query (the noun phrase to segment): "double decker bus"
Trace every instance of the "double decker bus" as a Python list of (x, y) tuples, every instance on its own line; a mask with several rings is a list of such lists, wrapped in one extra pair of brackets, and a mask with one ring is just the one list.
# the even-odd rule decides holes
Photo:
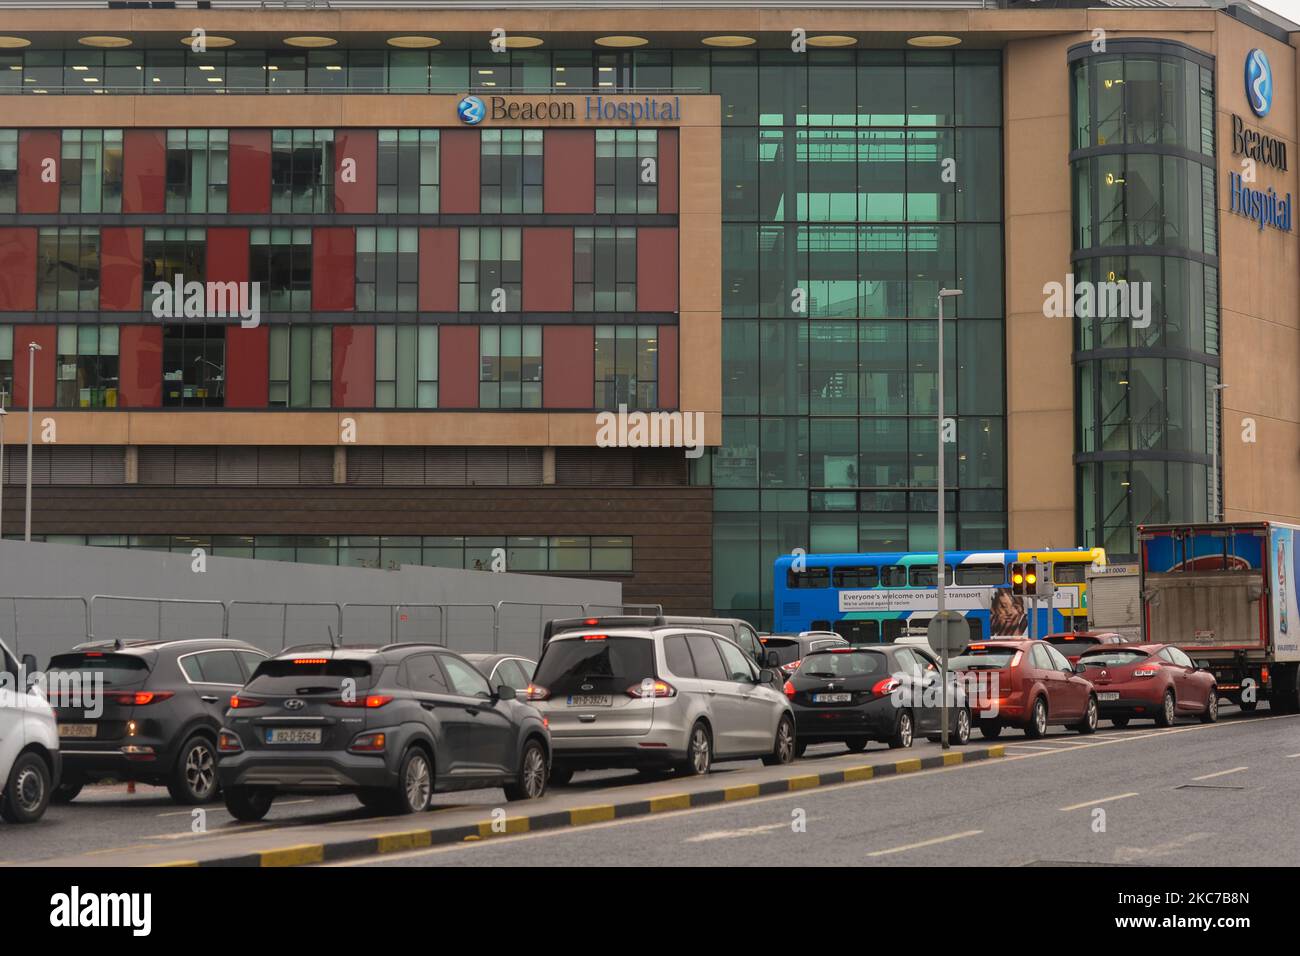
[[(891, 552), (883, 553), (783, 555), (774, 562), (774, 633), (831, 629), (853, 642), (891, 642), (905, 638), (924, 637), (937, 603), (936, 583), (937, 553)], [(1087, 629), (1086, 571), (1106, 564), (1104, 548), (1066, 550), (945, 552), (946, 608), (960, 613), (967, 619), (973, 641), (999, 636), (1036, 636)], [(1040, 598), (1037, 617), (1031, 629), (1032, 599), (1014, 595), (1008, 579), (1010, 564), (1035, 560), (1045, 565), (1045, 583), (1053, 599)]]

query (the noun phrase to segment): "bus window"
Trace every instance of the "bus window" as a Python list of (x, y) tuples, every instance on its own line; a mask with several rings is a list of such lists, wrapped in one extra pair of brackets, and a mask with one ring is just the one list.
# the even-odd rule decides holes
[(882, 622), (884, 636), (883, 643), (894, 643), (901, 637), (905, 635), (907, 627), (907, 621), (903, 619), (891, 619)]
[[(932, 588), (936, 586), (936, 565), (912, 565), (909, 570), (909, 579), (911, 587), (927, 587)], [(951, 585), (953, 581), (953, 567), (945, 564), (945, 574), (946, 584)]]
[(974, 564), (957, 566), (955, 573), (955, 580), (958, 585), (977, 586), (997, 586), (1005, 584), (1005, 570), (1003, 564)]
[(841, 620), (834, 623), (834, 631), (851, 643), (878, 643), (880, 639), (880, 631), (878, 622), (873, 620)]
[(877, 567), (850, 567), (838, 568), (833, 571), (833, 582), (835, 588), (873, 588), (878, 585), (879, 577)]
[(885, 587), (907, 587), (907, 574), (908, 570), (906, 566), (898, 565), (884, 567), (881, 570), (881, 584)]
[(787, 589), (810, 589), (827, 588), (830, 583), (830, 577), (829, 568), (823, 567), (812, 567), (798, 573), (792, 569), (787, 571)]
[(1062, 563), (1058, 562), (1053, 565), (1053, 580), (1059, 584), (1071, 584), (1084, 583), (1085, 579), (1087, 564), (1082, 562)]
[(966, 619), (970, 633), (971, 642), (984, 640), (986, 636), (984, 630), (982, 621), (978, 618), (968, 616)]

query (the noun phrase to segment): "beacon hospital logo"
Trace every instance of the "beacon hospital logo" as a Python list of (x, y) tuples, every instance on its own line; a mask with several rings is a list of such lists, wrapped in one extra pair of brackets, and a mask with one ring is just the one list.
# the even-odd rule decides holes
[(485, 118), (486, 110), (484, 103), (478, 96), (467, 95), (457, 104), (457, 115), (462, 122), (470, 126), (478, 125)]
[(1264, 52), (1256, 47), (1247, 54), (1245, 65), (1245, 81), (1247, 97), (1252, 112), (1259, 117), (1265, 117), (1270, 110), (1273, 97), (1273, 78), (1270, 64)]

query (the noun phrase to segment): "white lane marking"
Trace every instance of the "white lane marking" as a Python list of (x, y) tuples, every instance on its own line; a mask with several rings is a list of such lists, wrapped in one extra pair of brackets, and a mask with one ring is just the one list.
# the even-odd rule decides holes
[(1139, 795), (1138, 792), (1129, 792), (1122, 794), (1083, 802), (1060, 808), (1061, 811), (1070, 811), (1087, 807), (1095, 806), (1099, 804), (1127, 798)]
[[(279, 807), (310, 803), (315, 802), (315, 798), (309, 798), (305, 799), (292, 801), (277, 801), (272, 805)], [(185, 816), (191, 816), (195, 807), (189, 810), (171, 811), (157, 814), (158, 817)], [(220, 808), (212, 808), (223, 812), (225, 811)]]
[(1061, 748), (1042, 746), (1015, 744), (1007, 743), (1006, 747), (1024, 750), (1052, 752), (1059, 752)]
[(868, 857), (879, 857), (935, 845), (983, 834), (983, 830), (971, 830), (958, 833), (883, 850), (874, 851), (867, 854)]
[(787, 820), (779, 823), (731, 830), (713, 831), (688, 838), (683, 842), (690, 843), (700, 843), (723, 839), (739, 838), (782, 829), (791, 826)]
[(1245, 766), (1234, 768), (1192, 778), (1193, 781), (1199, 781), (1211, 779), (1246, 770), (1249, 768)]
[(1282, 759), (1289, 759), (1300, 758), (1300, 753), (1291, 754), (1287, 755)]

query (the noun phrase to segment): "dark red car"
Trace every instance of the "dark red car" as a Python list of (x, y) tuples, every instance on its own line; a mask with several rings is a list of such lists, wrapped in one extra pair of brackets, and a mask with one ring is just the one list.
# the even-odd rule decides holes
[(1164, 644), (1125, 644), (1121, 646), (1104, 646), (1085, 651), (1079, 659), (1076, 669), (1092, 683), (1096, 690), (1101, 715), (1118, 727), (1125, 727), (1132, 718), (1154, 719), (1157, 725), (1164, 727), (1172, 726), (1178, 714), (1197, 715), (1204, 722), (1214, 722), (1218, 715), (1218, 697), (1215, 679), (1211, 673), (1199, 668), (1180, 648)]
[(1079, 675), (1060, 651), (1043, 640), (999, 640), (972, 643), (948, 665), (963, 677), (967, 698), (982, 736), (995, 739), (1007, 726), (1023, 729), (1028, 738), (1042, 737), (1050, 724), (1063, 724), (1083, 734), (1095, 733), (1099, 716), (1098, 701), (1090, 682)]
[(1051, 633), (1042, 639), (1057, 648), (1067, 659), (1072, 664), (1076, 663), (1080, 655), (1085, 651), (1097, 646), (1125, 643), (1123, 637), (1116, 632), (1094, 631)]

